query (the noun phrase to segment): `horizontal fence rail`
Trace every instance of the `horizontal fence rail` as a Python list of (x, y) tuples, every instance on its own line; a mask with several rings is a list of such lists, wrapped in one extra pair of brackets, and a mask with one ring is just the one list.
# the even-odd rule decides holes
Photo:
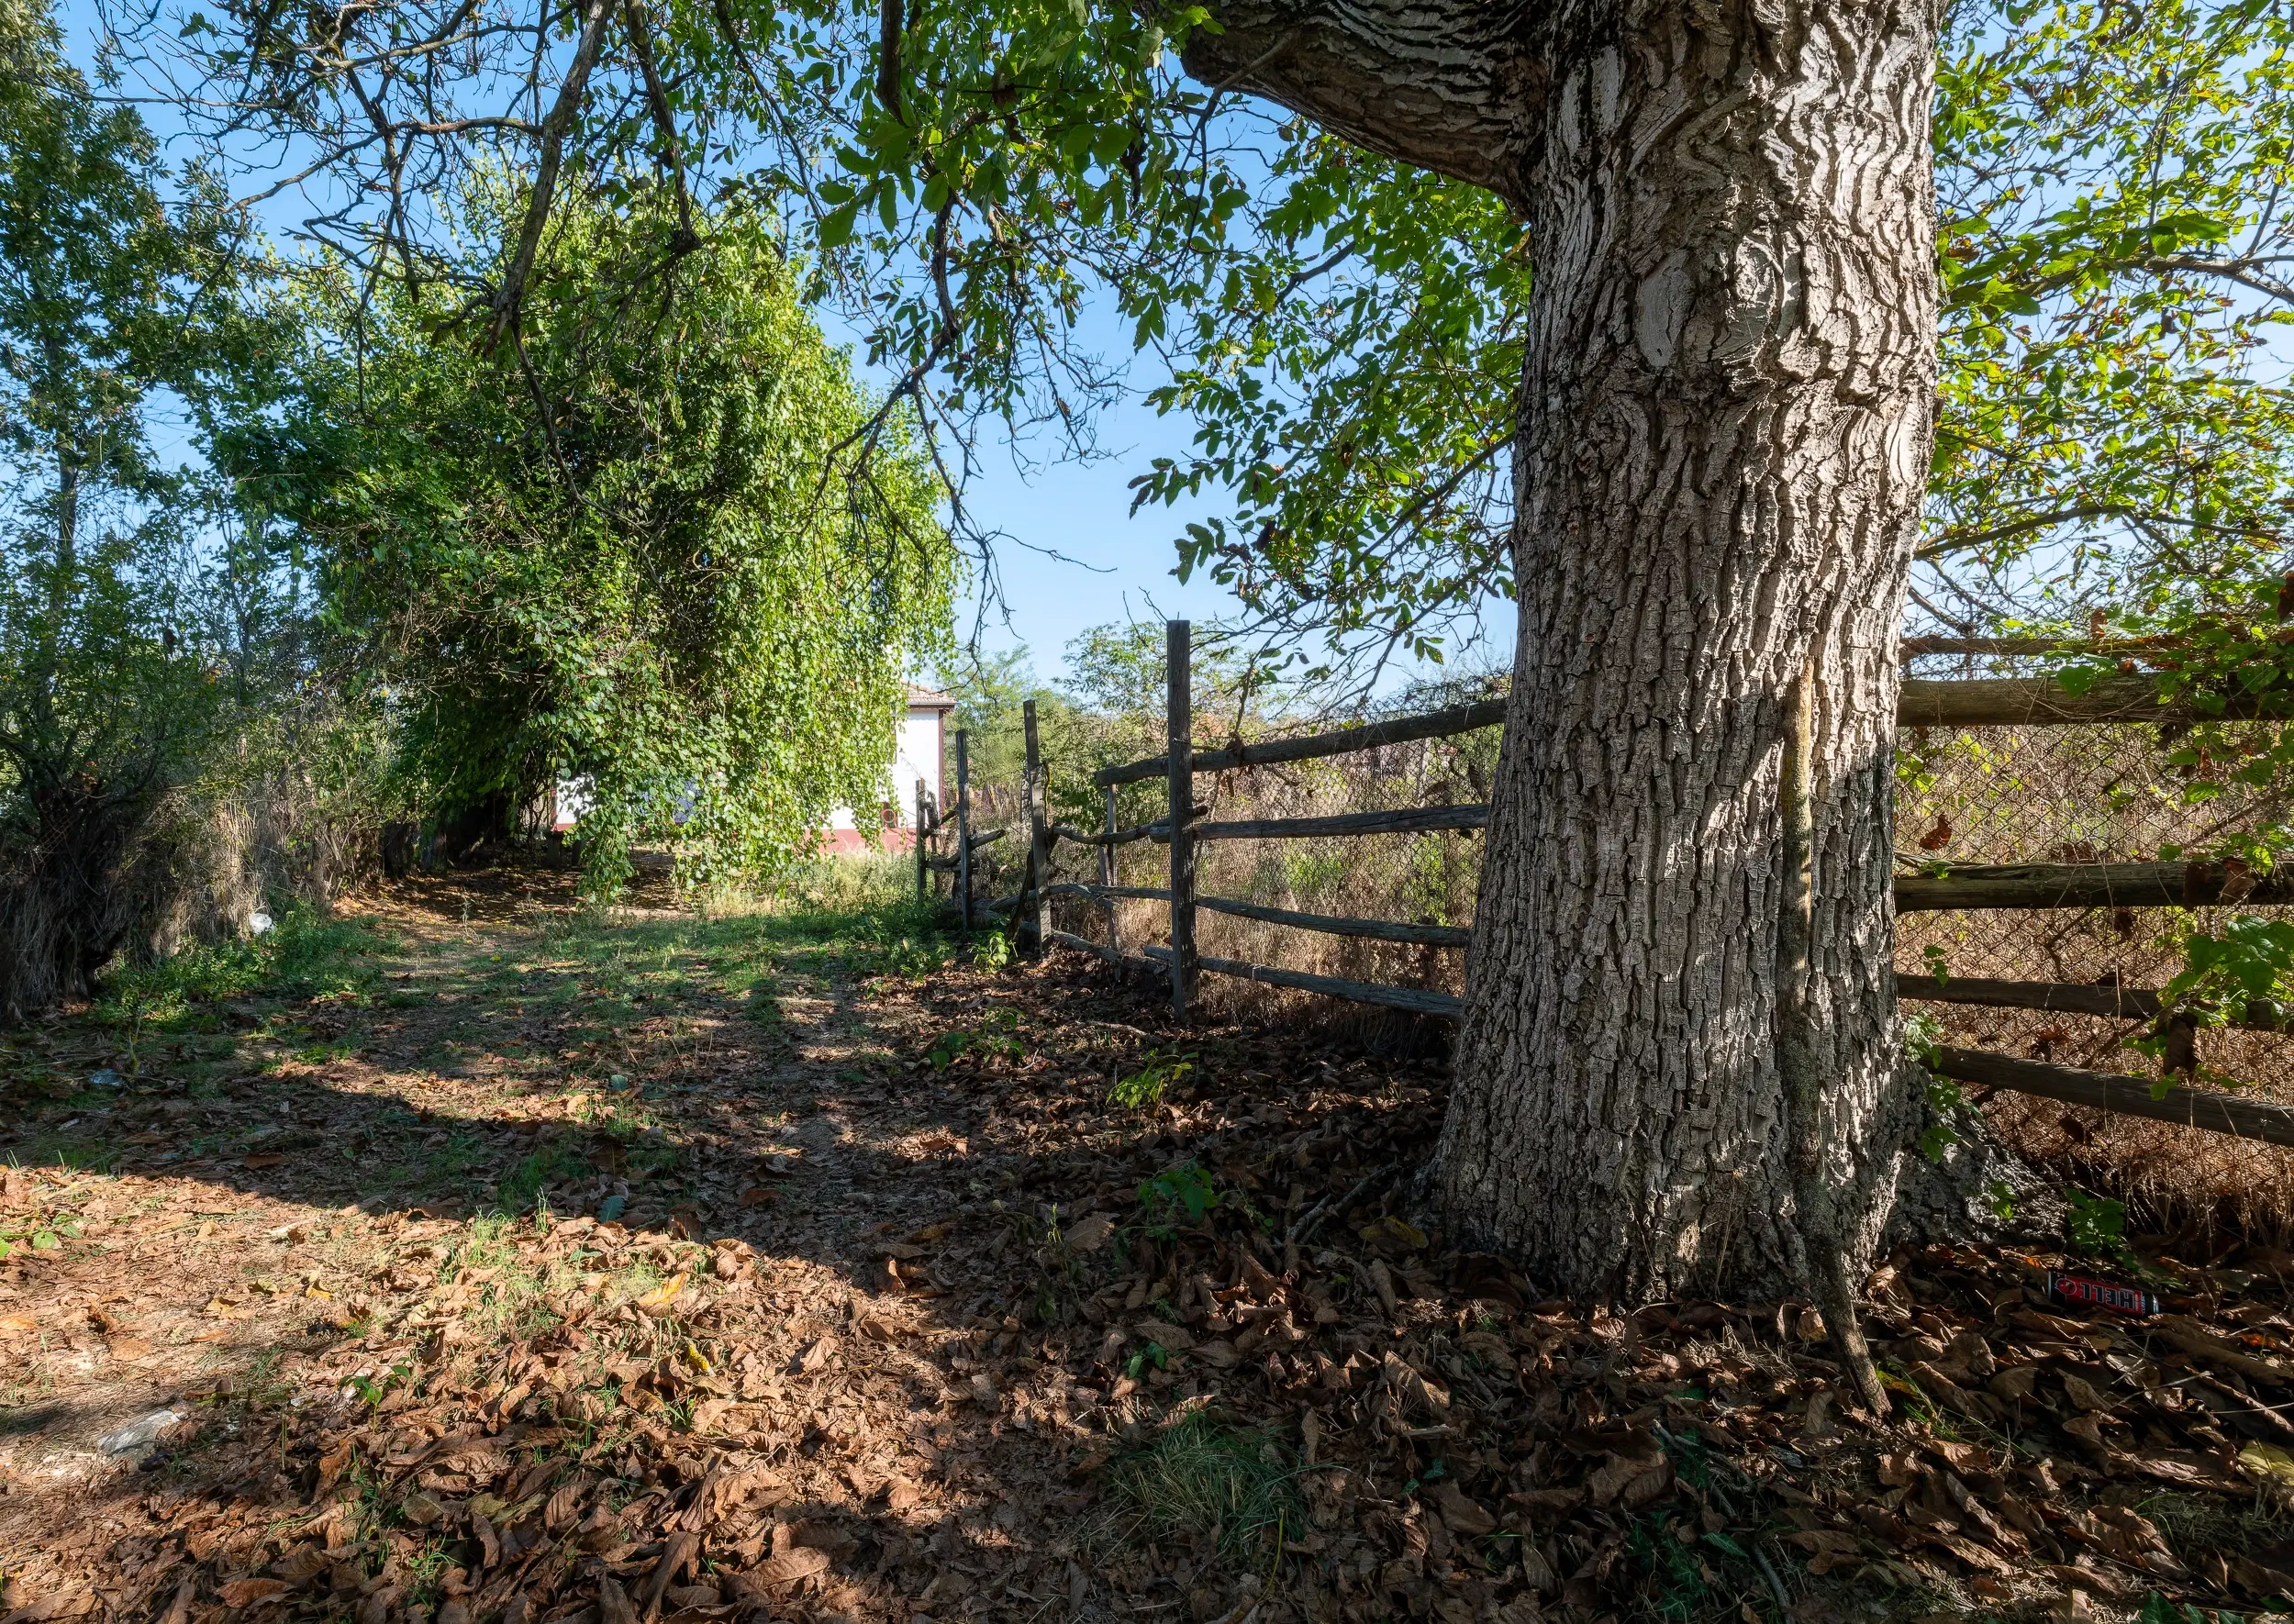
[[(1289, 739), (1198, 750), (1190, 743), (1190, 652), (1185, 622), (1170, 626), (1167, 753), (1097, 772), (1092, 782), (1106, 792), (1107, 828), (1095, 831), (1051, 822), (1045, 811), (1048, 776), (1029, 728), (1029, 776), (1022, 798), (1030, 858), (1019, 892), (980, 904), (969, 895), (968, 857), (1004, 833), (969, 834), (964, 733), (957, 733), (958, 799), (948, 814), (923, 819), (922, 839), (952, 821), (960, 827), (956, 855), (929, 861), (930, 870), (962, 869), (960, 913), (1017, 914), (1041, 943), (1072, 947), (1123, 967), (1170, 976), (1179, 1014), (1186, 1015), (1196, 973), (1211, 973), (1456, 1021), (1468, 1012), (1464, 999), (1445, 993), (1324, 975), (1197, 953), (1194, 946), (1194, 918), (1200, 910), (1325, 935), (1453, 950), (1468, 944), (1469, 928), (1326, 915), (1195, 893), (1192, 849), (1197, 841), (1309, 839), (1476, 830), (1488, 826), (1487, 805), (1427, 806), (1315, 817), (1218, 820), (1187, 792), (1197, 775), (1340, 756), (1502, 725), (1507, 706), (1494, 699)], [(1892, 883), (1898, 912), (2188, 907), (2220, 905), (2294, 906), (2294, 862), (2284, 865), (2285, 878), (2255, 875), (2237, 863), (2122, 862), (1929, 865), (1932, 872), (1900, 873)], [(2149, 675), (2116, 675), (2074, 695), (2051, 676), (1903, 681), (1897, 720), (1903, 729), (2155, 724), (2254, 717), (2262, 708), (2249, 697), (2230, 695), (2210, 714), (2164, 701)], [(2294, 1148), (2294, 1109), (2177, 1085), (2154, 1099), (2151, 1078), (2082, 1070), (1979, 1051), (1943, 1048), (1931, 1056), (1938, 1073), (1960, 1081)], [(1898, 996), (1908, 1000), (2155, 1022), (2174, 1013), (2155, 989), (1907, 973), (1895, 977)], [(1905, 655), (2032, 656), (2069, 652), (2138, 659), (2163, 647), (2144, 640), (2085, 645), (2032, 638), (1911, 638), (1901, 644)], [(1127, 952), (1116, 938), (1114, 904), (1121, 899), (1168, 904), (1175, 948), (1153, 944)], [(1115, 786), (1154, 780), (1168, 784), (1170, 807), (1192, 806), (1175, 843), (1171, 813), (1130, 828), (1117, 829)], [(1114, 850), (1146, 840), (1170, 846), (1170, 884), (1114, 884)], [(1107, 942), (1052, 928), (1041, 916), (1045, 897), (1072, 896), (1106, 910)], [(1098, 850), (1099, 884), (1056, 881), (1047, 870), (1062, 844)], [(2255, 999), (2229, 1026), (2264, 1031), (2294, 1030), (2294, 1015)]]
[(1169, 901), (1171, 895), (1169, 887), (1131, 886), (1072, 883), (1056, 883), (1046, 887), (1047, 895), (1070, 895), (1097, 901), (1123, 898), (1141, 900)]
[[(2125, 987), (1948, 976), (1899, 974), (1894, 978), (1898, 997), (1918, 1001), (2089, 1015), (2109, 1018), (2155, 1019), (2167, 1011), (2166, 1004), (2157, 991)], [(2224, 1021), (2226, 1025), (2246, 1030), (2281, 1032), (2294, 1026), (2294, 1017), (2258, 998), (2247, 1000), (2244, 1017)]]
[[(1085, 831), (1063, 824), (1048, 824), (1045, 832), (1052, 839), (1092, 847), (1114, 847), (1147, 840), (1168, 841), (1170, 821), (1166, 817), (1145, 824), (1119, 829), (1110, 828), (1103, 831)], [(1208, 816), (1211, 809), (1208, 806), (1197, 804), (1192, 809), (1190, 823)]]
[[(924, 862), (927, 868), (935, 872), (956, 872), (962, 868), (968, 855), (1006, 838), (1007, 830), (999, 828), (966, 837), (959, 837), (963, 843), (958, 852), (945, 857), (925, 857)], [(934, 829), (926, 831), (928, 835), (937, 831), (937, 825)]]
[[(1212, 773), (1348, 754), (1388, 745), (1474, 731), (1503, 723), (1506, 702), (1493, 699), (1423, 714), (1352, 727), (1327, 733), (1193, 752), (1193, 768), (1197, 773)], [(1097, 772), (1093, 783), (1103, 787), (1162, 777), (1167, 773), (1167, 757), (1159, 756)]]
[(2294, 905), (2294, 876), (2283, 873), (2262, 877), (2222, 862), (2111, 862), (2108, 863), (2043, 863), (1951, 866), (1942, 874), (1902, 874), (1893, 881), (1899, 912), (1999, 908), (2034, 909), (2193, 907), (2221, 904)]
[[(1408, 944), (1463, 948), (1471, 932), (1465, 928), (1349, 918), (1291, 910), (1228, 898), (1198, 895), (1195, 899), (1197, 908), (1326, 934)], [(1094, 901), (1127, 899), (1169, 901), (1170, 888), (1060, 883), (1046, 887), (1047, 895), (1069, 895)]]
[(2155, 1018), (2164, 1007), (2156, 991), (2105, 985), (2090, 985), (1956, 976), (1911, 975), (1899, 973), (1894, 978), (1897, 996), (1901, 999), (1993, 1007), (2081, 1014), (2117, 1018)]
[(1296, 911), (1225, 898), (1197, 895), (1197, 907), (1243, 918), (1355, 939), (1383, 940), (1406, 944), (1461, 948), (1466, 946), (1471, 931), (1465, 928), (1358, 918)]
[[(1898, 650), (1903, 657), (1955, 655), (1965, 656), (2030, 656), (2070, 654), (2112, 658), (2136, 657), (2189, 647), (2192, 640), (2185, 635), (2170, 634), (2148, 637), (2102, 639), (2021, 637), (1970, 637), (1932, 634), (1900, 638)], [(2232, 622), (2250, 629), (2266, 628), (2283, 641), (2288, 629), (2280, 620)]]
[(1932, 1053), (1931, 1067), (1944, 1077), (2102, 1109), (2294, 1148), (2294, 1110), (2217, 1093), (2168, 1087), (2162, 1097), (2153, 1097), (2154, 1081), (2141, 1076), (2098, 1073), (1977, 1051), (1945, 1048)]
[[(2073, 725), (2110, 722), (2186, 722), (2208, 718), (2188, 704), (2163, 702), (2155, 681), (2144, 676), (2105, 678), (2082, 694), (2070, 694), (2052, 676), (1974, 679), (1905, 678), (1899, 692), (1898, 720), (1902, 727)], [(1487, 701), (1318, 734), (1192, 752), (1193, 769), (1198, 773), (1331, 757), (1401, 742), (1455, 735), (1503, 724), (1505, 702)], [(1092, 779), (1095, 785), (1106, 787), (1166, 776), (1168, 757), (1157, 756), (1098, 771)], [(2262, 714), (2252, 697), (2227, 695), (2213, 717), (2239, 718)], [(2038, 640), (2026, 652), (2047, 652), (2062, 646)]]
[[(1979, 679), (1906, 679), (1902, 684), (1898, 711), (1899, 727), (2040, 726), (2137, 722), (2188, 722), (2203, 718), (2196, 708), (2185, 703), (2164, 703), (2155, 679), (2141, 676), (2107, 677), (2080, 694), (2071, 694), (2051, 676)], [(2261, 714), (2259, 706), (2247, 695), (2224, 696), (2216, 718), (2249, 717)]]
[[(1414, 833), (1480, 829), (1488, 824), (1490, 808), (1486, 806), (1469, 805), (1287, 818), (1200, 822), (1189, 825), (1190, 839), (1197, 840), (1345, 837), (1383, 833)], [(1167, 830), (1157, 839), (1168, 839)]]
[[(1241, 961), (1202, 956), (1197, 961), (1200, 969), (1257, 983), (1323, 994), (1359, 1003), (1382, 1006), (1454, 1019), (1462, 1018), (1467, 1007), (1464, 999), (1438, 992), (1350, 980), (1258, 965)], [(1151, 945), (1142, 950), (1149, 958), (1167, 964), (1172, 959), (1172, 949)]]

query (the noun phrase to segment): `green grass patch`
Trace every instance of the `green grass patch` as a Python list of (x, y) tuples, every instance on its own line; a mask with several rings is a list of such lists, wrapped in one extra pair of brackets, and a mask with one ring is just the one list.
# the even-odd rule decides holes
[(1151, 1444), (1109, 1463), (1106, 1488), (1114, 1523), (1108, 1532), (1125, 1541), (1143, 1536), (1160, 1540), (1184, 1535), (1213, 1538), (1231, 1554), (1246, 1552), (1263, 1537), (1302, 1527), (1302, 1507), (1297, 1487), (1297, 1472), (1287, 1451), (1269, 1432), (1230, 1425), (1197, 1408), (1165, 1425)]
[(129, 1036), (143, 1029), (164, 1032), (212, 1029), (195, 1006), (258, 994), (317, 998), (334, 996), (359, 1002), (368, 996), (381, 974), (380, 960), (401, 950), (401, 941), (380, 931), (373, 919), (326, 918), (309, 910), (296, 908), (259, 937), (187, 949), (151, 964), (124, 967), (106, 980), (95, 1014), (99, 1019), (117, 1025)]
[(497, 1204), (505, 1212), (515, 1215), (532, 1210), (548, 1186), (589, 1176), (594, 1171), (587, 1158), (571, 1144), (553, 1141), (525, 1156), (497, 1188)]

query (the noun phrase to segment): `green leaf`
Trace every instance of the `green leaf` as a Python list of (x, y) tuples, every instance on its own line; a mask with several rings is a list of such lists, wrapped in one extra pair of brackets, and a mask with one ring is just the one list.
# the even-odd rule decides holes
[(817, 239), (824, 249), (833, 249), (841, 246), (851, 239), (856, 220), (858, 203), (847, 202), (833, 209), (824, 217), (817, 230)]

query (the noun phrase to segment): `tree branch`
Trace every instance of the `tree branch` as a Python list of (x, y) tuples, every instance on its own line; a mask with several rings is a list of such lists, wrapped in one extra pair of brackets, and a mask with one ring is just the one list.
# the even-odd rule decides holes
[(681, 144), (669, 98), (657, 72), (647, 34), (650, 23), (639, 0), (630, 0), (626, 9), (626, 23), (630, 38), (631, 50), (640, 66), (651, 114), (663, 146), (662, 161), (672, 174), (679, 225), (672, 244), (673, 258), (697, 250), (701, 240), (696, 228), (684, 170)]
[(516, 251), (495, 301), (495, 316), (487, 337), (491, 348), (517, 325), (523, 289), (530, 275), (551, 203), (567, 133), (579, 111), (587, 79), (598, 55), (610, 6), (608, 0), (585, 0), (576, 50), (560, 85), (558, 97), (543, 121), (537, 169)]
[(1253, 92), (1304, 115), (1362, 147), (1488, 189), (1521, 208), (1526, 153), (1542, 97), (1544, 71), (1526, 39), (1536, 0), (1231, 0), (1214, 13), (1219, 32), (1200, 28), (1187, 38), (1181, 55), (1186, 72), (1208, 84)]

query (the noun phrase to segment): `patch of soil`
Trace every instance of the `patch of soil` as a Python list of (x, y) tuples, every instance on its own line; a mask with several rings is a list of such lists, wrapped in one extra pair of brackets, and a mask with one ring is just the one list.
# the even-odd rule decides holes
[[(19, 1148), (72, 1140), (78, 1164), (13, 1167), (0, 1194), (0, 1371), (1, 1624), (96, 1615), (177, 1623), (352, 1617), (361, 1624), (631, 1624), (652, 1618), (1277, 1619), (1917, 1617), (2066, 1608), (2131, 1615), (2152, 1596), (2242, 1610), (2293, 1603), (2293, 1339), (2277, 1252), (2122, 1258), (2166, 1301), (2149, 1318), (2074, 1309), (2044, 1289), (2058, 1257), (1947, 1249), (1895, 1257), (1866, 1296), (1897, 1413), (1864, 1416), (1805, 1304), (1665, 1303), (1629, 1315), (1550, 1299), (1500, 1259), (1456, 1252), (1409, 1223), (1403, 1193), (1440, 1124), (1441, 1073), (1283, 1029), (1173, 1028), (1154, 986), (1075, 958), (1002, 972), (917, 965), (913, 946), (850, 922), (692, 921), (658, 909), (578, 939), (546, 876), (533, 895), (403, 886), (380, 915), (399, 938), (350, 994), (254, 997), (207, 1047), (96, 1105), (28, 1092)], [(48, 1028), (14, 1053), (20, 1073), (84, 1071), (120, 1040), (83, 1021)]]

